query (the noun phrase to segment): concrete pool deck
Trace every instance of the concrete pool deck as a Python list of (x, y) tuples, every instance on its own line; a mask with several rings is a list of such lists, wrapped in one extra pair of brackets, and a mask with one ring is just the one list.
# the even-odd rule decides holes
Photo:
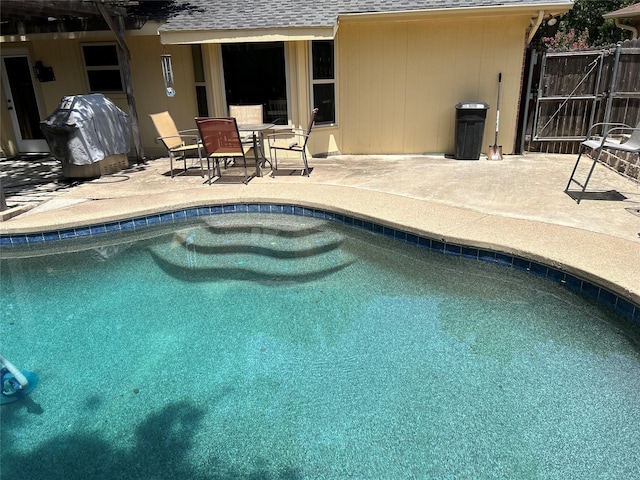
[[(640, 305), (640, 184), (599, 165), (595, 169), (587, 194), (579, 205), (563, 191), (575, 162), (575, 155), (531, 154), (508, 156), (501, 161), (456, 161), (440, 155), (391, 156), (335, 156), (311, 159), (310, 165), (315, 168), (309, 178), (296, 175), (255, 178), (248, 184), (203, 184), (203, 179), (192, 170), (189, 175), (170, 178), (168, 158), (160, 158), (113, 175), (108, 175), (57, 191), (27, 211), (0, 223), (0, 235), (49, 231), (102, 223), (194, 206), (230, 203), (263, 203), (292, 204), (324, 209), (384, 224), (394, 228), (448, 242), (493, 250), (530, 259), (570, 273), (597, 284)], [(9, 208), (20, 203), (18, 198), (7, 194)]]

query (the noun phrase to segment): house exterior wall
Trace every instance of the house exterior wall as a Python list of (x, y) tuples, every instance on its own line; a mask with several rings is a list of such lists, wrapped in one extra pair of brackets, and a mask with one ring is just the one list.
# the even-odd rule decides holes
[[(145, 154), (149, 156), (167, 155), (163, 146), (155, 141), (157, 134), (150, 119), (149, 114), (167, 110), (171, 113), (179, 129), (195, 128), (194, 118), (197, 114), (194, 74), (192, 60), (191, 47), (187, 45), (171, 45), (164, 47), (159, 43), (157, 35), (131, 35), (126, 38), (131, 58), (130, 63), (133, 87)], [(19, 48), (28, 48), (32, 61), (41, 60), (44, 65), (53, 67), (56, 80), (51, 82), (35, 82), (35, 89), (41, 100), (42, 117), (46, 118), (58, 105), (64, 95), (90, 94), (82, 57), (82, 43), (115, 42), (115, 36), (105, 33), (74, 39), (57, 39), (53, 42), (50, 38), (34, 39), (28, 42), (2, 43), (2, 49)], [(0, 107), (0, 118), (2, 125), (0, 132), (0, 146), (6, 155), (17, 154), (15, 140), (5, 100)], [(176, 95), (171, 98), (166, 95), (162, 78), (161, 57), (162, 52), (172, 54)], [(104, 93), (123, 111), (128, 112), (126, 93)], [(1, 98), (5, 98), (3, 88)]]
[[(489, 104), (483, 143), (483, 153), (494, 141), (498, 72), (503, 74), (500, 132), (499, 141), (506, 153), (512, 153), (515, 140), (518, 102), (525, 45), (525, 32), (531, 21), (531, 13), (525, 12), (507, 17), (486, 14), (470, 16), (425, 14), (419, 17), (385, 18), (373, 15), (362, 18), (341, 17), (335, 40), (336, 92), (336, 125), (316, 126), (308, 145), (313, 154), (339, 153), (350, 154), (420, 154), (428, 152), (454, 153), (455, 105), (462, 101), (482, 101)], [(194, 118), (197, 114), (194, 73), (190, 45), (162, 45), (153, 27), (144, 32), (128, 32), (126, 41), (131, 54), (131, 68), (133, 87), (145, 154), (150, 157), (167, 154), (162, 146), (154, 140), (157, 135), (148, 114), (169, 110), (179, 129), (195, 128)], [(81, 45), (86, 42), (115, 41), (110, 32), (99, 32), (77, 38), (32, 37), (28, 42), (2, 43), (1, 48), (29, 47), (32, 61), (40, 60), (54, 69), (56, 81), (35, 84), (43, 103), (43, 118), (52, 112), (64, 95), (89, 93), (82, 58)], [(310, 90), (310, 41), (292, 41), (285, 43), (289, 107), (292, 124), (297, 127), (306, 128), (312, 106)], [(202, 49), (206, 76), (210, 115), (226, 116), (219, 44), (203, 44)], [(176, 95), (171, 98), (166, 96), (162, 76), (160, 56), (164, 52), (172, 55)], [(2, 151), (10, 155), (16, 153), (5, 101), (0, 107)], [(129, 111), (125, 93), (107, 94), (123, 111)]]
[[(307, 129), (312, 109), (311, 90), (311, 50), (309, 41), (297, 41), (287, 43), (287, 73), (290, 103), (291, 121), (296, 128)], [(338, 153), (337, 139), (340, 129), (334, 125), (317, 125), (314, 129), (308, 144), (309, 151), (314, 154), (326, 154), (330, 152)]]
[[(178, 129), (183, 130), (196, 128), (194, 119), (197, 115), (197, 104), (193, 63), (190, 45), (168, 45), (164, 47), (159, 43), (157, 36), (127, 37), (127, 43), (131, 56), (131, 73), (133, 80), (133, 87), (143, 141), (145, 155), (150, 157), (168, 154), (161, 143), (155, 141), (158, 135), (150, 119), (149, 114), (165, 111), (169, 111)], [(162, 74), (161, 57), (162, 53), (171, 54), (175, 87), (175, 97), (167, 97), (165, 90)], [(126, 101), (123, 110), (127, 111)]]
[(530, 21), (530, 15), (507, 18), (484, 16), (468, 18), (435, 17), (411, 21), (342, 21), (336, 38), (339, 86), (339, 146), (342, 154), (417, 154), (430, 152), (453, 153), (455, 141), (455, 105), (462, 101), (481, 101), (490, 105), (485, 124), (483, 151), (494, 143), (498, 76), (502, 72), (502, 89), (499, 142), (507, 153), (512, 152), (515, 141), (519, 95), (525, 43), (524, 33)]
[[(290, 114), (291, 125), (297, 128), (307, 128), (311, 112), (310, 83), (310, 43), (306, 41), (291, 41), (285, 43), (286, 72), (288, 96), (288, 106)], [(220, 44), (216, 43), (202, 44), (204, 66), (206, 77), (208, 101), (211, 114), (217, 116), (227, 116), (227, 106), (224, 96), (224, 83), (222, 71), (222, 57)], [(339, 128), (335, 126), (316, 126), (307, 146), (311, 152), (321, 154), (329, 152), (338, 152), (337, 137)]]

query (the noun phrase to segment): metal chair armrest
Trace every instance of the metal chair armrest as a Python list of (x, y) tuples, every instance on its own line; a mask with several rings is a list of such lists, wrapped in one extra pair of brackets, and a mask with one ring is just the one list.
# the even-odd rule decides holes
[(292, 128), (291, 130), (284, 132), (285, 131), (266, 135), (268, 141), (287, 138), (299, 138), (305, 136), (304, 130), (297, 128)]
[(640, 127), (633, 128), (631, 127), (615, 127), (608, 130), (603, 137), (592, 138), (583, 142), (582, 145), (595, 150), (600, 150), (604, 148), (607, 148), (615, 150), (636, 151), (640, 151), (640, 144), (634, 141), (633, 137), (629, 134), (629, 138), (625, 141), (618, 142), (616, 141), (607, 140), (607, 137), (611, 137), (613, 132), (640, 132)]
[(189, 128), (186, 130), (178, 130), (178, 134), (179, 133), (181, 137), (195, 137), (200, 138), (200, 133), (197, 128)]
[(611, 133), (616, 132), (625, 133), (625, 132), (629, 133), (635, 131), (640, 131), (640, 127), (632, 128), (634, 127), (626, 126), (621, 126), (619, 127), (615, 127), (608, 130), (605, 135), (605, 138), (611, 135)]
[[(590, 138), (581, 143), (584, 144), (590, 140), (594, 140), (600, 143), (598, 148), (610, 147), (608, 148), (616, 148), (616, 145), (621, 145), (626, 143), (630, 140), (627, 139), (627, 142), (620, 142), (618, 143), (614, 141), (612, 142), (607, 140), (607, 138), (612, 136), (618, 132), (622, 136), (624, 131), (628, 134), (631, 132), (640, 131), (640, 127), (635, 128), (622, 124), (620, 124), (625, 126), (614, 127), (607, 130), (602, 137)], [(635, 142), (631, 144), (635, 146)]]
[(200, 140), (199, 136), (194, 134), (195, 135), (181, 135), (165, 136), (161, 136), (156, 138), (156, 141), (171, 138), (187, 138), (194, 139), (198, 141), (200, 141)]
[(275, 133), (269, 134), (266, 136), (268, 137), (280, 135), (294, 135), (303, 134), (306, 132), (301, 128), (289, 127), (291, 128), (283, 129), (279, 129), (279, 131)]
[(615, 128), (633, 128), (628, 125), (623, 123), (618, 123), (600, 122), (594, 124), (588, 129), (587, 134), (585, 138), (585, 141), (590, 139), (593, 136), (591, 132), (595, 129), (602, 126), (608, 126), (612, 128), (604, 129), (604, 133), (603, 138), (606, 138), (611, 130)]

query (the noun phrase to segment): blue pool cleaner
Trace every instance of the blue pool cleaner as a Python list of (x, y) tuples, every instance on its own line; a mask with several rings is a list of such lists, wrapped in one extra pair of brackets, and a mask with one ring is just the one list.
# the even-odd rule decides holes
[(8, 404), (24, 398), (37, 386), (38, 380), (38, 376), (33, 372), (25, 370), (21, 371), (16, 368), (13, 364), (0, 355), (0, 362), (3, 366), (0, 370), (0, 385), (2, 389), (0, 396), (0, 404)]

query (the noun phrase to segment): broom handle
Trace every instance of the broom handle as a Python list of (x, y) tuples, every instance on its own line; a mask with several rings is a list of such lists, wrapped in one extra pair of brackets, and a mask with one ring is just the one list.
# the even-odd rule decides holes
[(494, 145), (497, 145), (498, 137), (499, 126), (500, 108), (501, 85), (501, 79), (502, 75), (500, 71), (499, 76), (498, 92), (497, 99), (497, 106), (496, 121), (496, 125), (495, 136)]

